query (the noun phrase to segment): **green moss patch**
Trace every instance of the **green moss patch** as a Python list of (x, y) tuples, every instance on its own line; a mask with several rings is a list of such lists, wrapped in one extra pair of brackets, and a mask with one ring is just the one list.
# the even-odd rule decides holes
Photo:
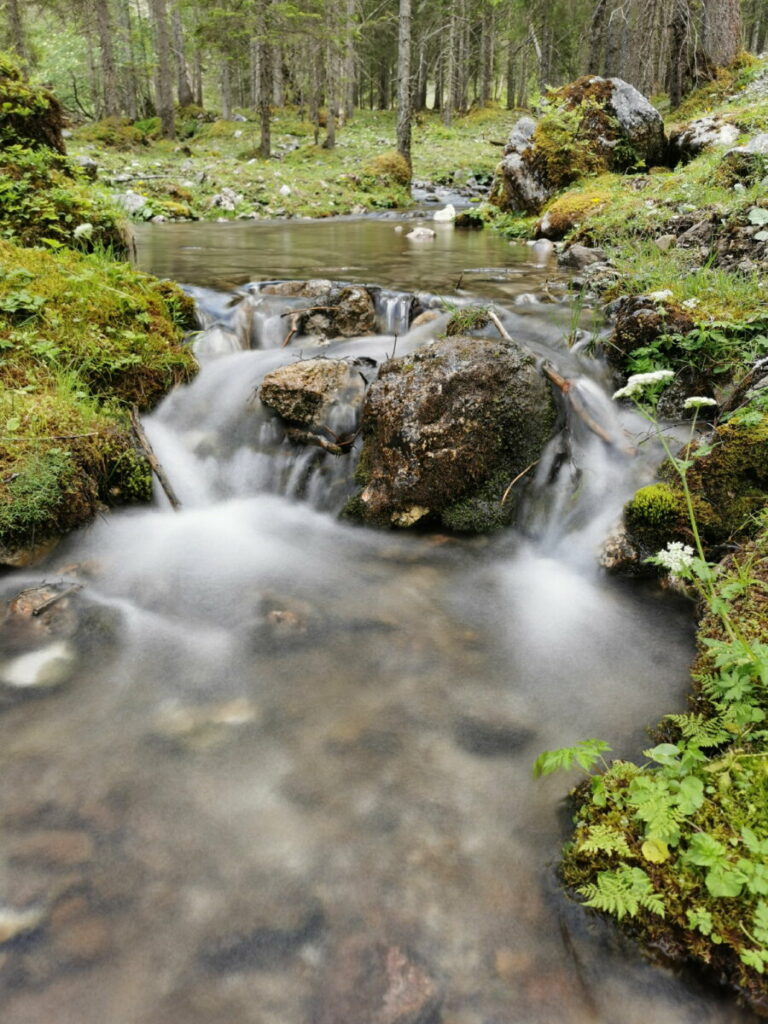
[(175, 286), (138, 273), (125, 264), (94, 255), (26, 249), (0, 241), (0, 452), (0, 545), (11, 549), (55, 536), (88, 520), (101, 505), (148, 499), (151, 490), (148, 469), (133, 440), (126, 417), (130, 404), (149, 410), (174, 384), (190, 379), (196, 362), (183, 344), (183, 331), (191, 322), (190, 300)]

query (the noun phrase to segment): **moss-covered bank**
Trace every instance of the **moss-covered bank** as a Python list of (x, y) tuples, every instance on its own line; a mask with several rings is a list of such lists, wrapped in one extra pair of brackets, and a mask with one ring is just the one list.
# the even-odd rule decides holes
[(0, 241), (0, 544), (6, 553), (64, 532), (90, 519), (100, 505), (147, 499), (150, 492), (149, 470), (136, 448), (126, 419), (129, 406), (150, 409), (173, 385), (189, 378), (196, 366), (190, 352), (182, 344), (184, 329), (191, 325), (191, 302), (178, 288), (133, 271), (127, 264), (100, 256), (63, 251), (52, 253)]
[(102, 506), (148, 499), (152, 491), (149, 469), (134, 440), (127, 419), (131, 405), (148, 410), (175, 384), (190, 378), (196, 362), (183, 344), (183, 332), (194, 325), (192, 302), (175, 286), (143, 275), (113, 257), (126, 249), (119, 213), (64, 155), (61, 107), (49, 92), (26, 81), (12, 59), (0, 55), (0, 288), (0, 564), (26, 559), (39, 545), (89, 520)]

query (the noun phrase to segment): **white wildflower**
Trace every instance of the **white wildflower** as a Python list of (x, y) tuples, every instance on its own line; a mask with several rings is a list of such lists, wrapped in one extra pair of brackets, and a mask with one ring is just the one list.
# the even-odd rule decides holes
[(689, 309), (693, 309), (700, 305), (700, 299), (693, 297), (686, 300), (681, 303), (682, 307)]
[(73, 233), (74, 238), (79, 239), (84, 238), (86, 239), (91, 237), (94, 229), (91, 223), (86, 222), (78, 225), (74, 228)]
[(626, 385), (622, 388), (616, 391), (613, 395), (614, 400), (621, 398), (630, 398), (641, 392), (646, 386), (662, 382), (667, 382), (673, 379), (675, 373), (671, 370), (659, 370), (644, 373), (636, 374), (629, 377)]
[(677, 576), (689, 569), (693, 563), (694, 551), (689, 545), (685, 545), (681, 542), (676, 541), (667, 543), (666, 549), (659, 551), (656, 556), (657, 563), (668, 569), (672, 575)]
[(690, 409), (697, 409), (710, 406), (717, 406), (717, 401), (713, 398), (701, 396), (692, 396), (685, 400), (683, 408), (687, 410)]
[(673, 292), (670, 290), (660, 290), (648, 294), (647, 298), (648, 298), (655, 303), (663, 303), (673, 298)]

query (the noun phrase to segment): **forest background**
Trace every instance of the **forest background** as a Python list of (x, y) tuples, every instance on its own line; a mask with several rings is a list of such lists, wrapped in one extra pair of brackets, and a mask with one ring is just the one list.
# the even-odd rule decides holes
[[(349, 120), (358, 108), (387, 110), (396, 106), (407, 122), (412, 110), (438, 110), (447, 125), (458, 112), (494, 104), (511, 109), (525, 107), (547, 86), (557, 86), (586, 72), (623, 77), (647, 96), (667, 92), (673, 105), (716, 67), (729, 64), (742, 49), (762, 52), (768, 27), (767, 0), (306, 0), (296, 3), (283, 0), (81, 0), (3, 0), (0, 41), (49, 84), (70, 112), (88, 120), (124, 116), (133, 122), (159, 116), (165, 137), (174, 138), (177, 118), (213, 108), (226, 120), (238, 109), (261, 109), (263, 156), (269, 153), (269, 109), (293, 105), (327, 133), (324, 145), (332, 149), (337, 125)], [(408, 150), (401, 126), (399, 149)]]

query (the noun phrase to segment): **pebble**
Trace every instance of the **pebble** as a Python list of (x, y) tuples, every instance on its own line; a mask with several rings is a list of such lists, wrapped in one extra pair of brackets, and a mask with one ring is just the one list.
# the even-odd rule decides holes
[(74, 673), (76, 661), (76, 652), (71, 645), (62, 640), (40, 649), (9, 660), (0, 669), (0, 684), (16, 689), (48, 689), (56, 687), (69, 680)]
[(32, 861), (54, 867), (72, 867), (84, 864), (92, 860), (95, 852), (93, 840), (86, 832), (77, 830), (47, 830), (23, 835), (11, 843), (11, 859), (17, 861)]
[(44, 919), (44, 911), (38, 907), (33, 907), (23, 910), (19, 910), (8, 907), (0, 907), (0, 944), (7, 943), (20, 935), (32, 932), (41, 925)]

